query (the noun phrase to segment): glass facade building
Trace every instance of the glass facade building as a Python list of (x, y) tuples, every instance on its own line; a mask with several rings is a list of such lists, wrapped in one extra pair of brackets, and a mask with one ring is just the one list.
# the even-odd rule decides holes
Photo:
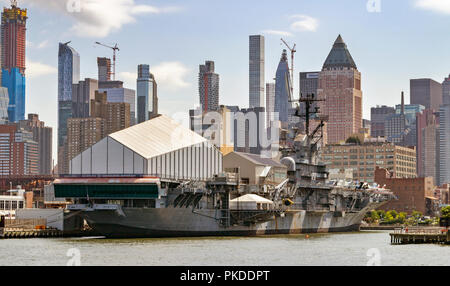
[(291, 89), (290, 75), (288, 63), (286, 50), (283, 50), (282, 56), (276, 73), (275, 99), (275, 104), (274, 111), (279, 113), (279, 120), (282, 122), (288, 122), (288, 115), (289, 109), (291, 105), (289, 101), (291, 97), (290, 93)]
[(154, 76), (150, 72), (149, 65), (139, 65), (138, 68), (137, 91), (137, 123), (141, 123), (148, 120), (152, 118), (158, 114), (157, 97), (157, 85)]
[(73, 117), (72, 103), (73, 89), (73, 84), (79, 83), (80, 79), (80, 56), (74, 49), (67, 44), (59, 43), (58, 60), (58, 133), (57, 137), (58, 153), (58, 165), (60, 170), (64, 170), (64, 161), (66, 149), (64, 145), (67, 139), (67, 122), (69, 118)]

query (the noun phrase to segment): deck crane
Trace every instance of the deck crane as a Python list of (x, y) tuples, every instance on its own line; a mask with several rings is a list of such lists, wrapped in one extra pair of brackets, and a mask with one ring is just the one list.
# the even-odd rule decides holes
[(281, 40), (287, 47), (290, 50), (291, 54), (291, 100), (294, 94), (294, 55), (297, 51), (296, 50), (296, 45), (294, 42), (294, 47), (293, 45), (292, 49), (282, 37)]
[(117, 44), (113, 47), (103, 44), (99, 42), (96, 42), (96, 44), (109, 48), (113, 50), (113, 79), (115, 82), (116, 68), (116, 52), (120, 50)]

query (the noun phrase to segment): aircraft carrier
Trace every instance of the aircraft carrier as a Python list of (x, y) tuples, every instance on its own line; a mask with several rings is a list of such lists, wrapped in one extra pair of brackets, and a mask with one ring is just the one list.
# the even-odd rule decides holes
[(328, 180), (328, 173), (325, 165), (320, 162), (319, 150), (325, 118), (316, 117), (316, 128), (310, 133), (311, 116), (319, 111), (310, 111), (311, 104), (318, 100), (312, 94), (300, 98), (299, 102), (306, 105), (306, 114), (300, 114), (299, 108), (296, 115), (305, 119), (306, 127), (303, 133), (295, 131), (292, 144), (283, 147), (280, 163), (287, 167), (287, 178), (278, 185), (268, 185), (253, 191), (240, 185), (239, 174), (233, 173), (224, 173), (216, 175), (214, 179), (206, 182), (192, 181), (164, 181), (156, 177), (118, 178), (84, 178), (70, 177), (57, 179), (54, 183), (55, 192), (71, 186), (81, 187), (88, 182), (90, 186), (109, 184), (133, 184), (155, 188), (158, 194), (158, 200), (145, 199), (145, 195), (131, 200), (114, 200), (86, 198), (74, 200), (74, 204), (68, 206), (67, 219), (77, 217), (85, 221), (95, 234), (110, 237), (164, 237), (209, 236), (240, 236), (357, 231), (366, 213), (381, 206), (394, 198), (390, 191), (378, 186), (360, 182), (343, 183)]

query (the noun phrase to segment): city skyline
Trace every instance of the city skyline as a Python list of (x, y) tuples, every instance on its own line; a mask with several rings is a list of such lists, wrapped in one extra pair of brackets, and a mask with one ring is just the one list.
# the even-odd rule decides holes
[[(272, 5), (266, 1), (261, 2), (249, 19), (232, 21), (220, 13), (207, 29), (201, 29), (201, 23), (194, 22), (196, 15), (203, 12), (202, 1), (187, 4), (182, 1), (125, 1), (129, 4), (116, 4), (120, 9), (107, 9), (103, 13), (116, 13), (129, 18), (114, 25), (106, 21), (85, 35), (82, 28), (90, 24), (80, 16), (92, 13), (88, 6), (79, 16), (77, 11), (68, 12), (66, 7), (58, 7), (32, 0), (19, 1), (19, 7), (28, 9), (29, 17), (27, 24), (27, 78), (26, 113), (38, 113), (49, 126), (57, 127), (57, 95), (57, 43), (72, 40), (71, 46), (80, 53), (81, 61), (81, 78), (97, 78), (97, 57), (112, 57), (112, 52), (93, 44), (97, 40), (108, 43), (118, 43), (121, 49), (118, 54), (117, 69), (117, 79), (124, 81), (127, 88), (136, 89), (136, 65), (146, 63), (151, 66), (159, 85), (160, 113), (170, 115), (181, 113), (187, 114), (187, 110), (198, 105), (197, 78), (198, 63), (213, 59), (221, 76), (221, 104), (246, 107), (248, 103), (248, 36), (258, 34), (265, 35), (265, 78), (268, 83), (274, 77), (280, 54), (283, 48), (279, 37), (285, 38), (289, 44), (297, 43), (298, 47), (295, 62), (294, 84), (298, 82), (299, 73), (320, 68), (336, 36), (341, 33), (351, 47), (352, 54), (362, 74), (362, 89), (364, 93), (363, 118), (370, 119), (370, 108), (381, 104), (393, 106), (397, 103), (396, 96), (401, 90), (405, 91), (406, 102), (409, 103), (409, 79), (414, 78), (431, 78), (441, 83), (448, 74), (445, 64), (450, 58), (446, 52), (445, 45), (431, 46), (434, 41), (446, 42), (439, 35), (444, 33), (450, 19), (443, 8), (440, 13), (431, 6), (418, 5), (423, 1), (382, 1), (381, 13), (371, 13), (367, 8), (367, 0), (353, 1), (348, 5), (327, 1), (326, 7), (306, 1), (282, 1), (281, 5)], [(212, 8), (226, 10), (232, 8), (237, 18), (251, 3), (235, 3), (231, 5), (216, 2)], [(207, 41), (202, 34), (214, 31), (224, 35), (213, 41)], [(145, 40), (135, 41), (142, 34), (151, 34), (151, 54)], [(131, 12), (135, 7), (147, 7), (147, 12)], [(298, 94), (299, 86), (295, 84), (294, 95)], [(420, 21), (411, 20), (407, 15), (417, 17)], [(176, 28), (181, 22), (184, 26), (180, 31)], [(166, 26), (163, 31), (155, 28), (162, 25)], [(3, 5), (8, 6), (10, 1), (0, 1)], [(425, 33), (432, 28), (437, 33)], [(49, 20), (48, 15), (53, 15), (56, 19)], [(398, 11), (403, 11), (405, 15), (398, 16)], [(424, 40), (416, 41), (418, 34)], [(353, 25), (353, 21), (359, 21), (360, 25)], [(102, 1), (93, 1), (100, 5)], [(150, 7), (156, 8), (151, 13)], [(352, 20), (345, 20), (348, 15)], [(256, 14), (265, 16), (259, 18)]]

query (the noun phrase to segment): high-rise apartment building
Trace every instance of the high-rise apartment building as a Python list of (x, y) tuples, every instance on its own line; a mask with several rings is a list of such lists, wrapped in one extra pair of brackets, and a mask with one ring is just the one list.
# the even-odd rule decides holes
[(274, 117), (275, 101), (275, 87), (276, 87), (275, 83), (267, 83), (266, 86), (266, 118), (267, 116), (266, 123), (266, 127), (270, 127), (272, 122), (273, 123), (275, 119)]
[(130, 127), (130, 107), (129, 103), (121, 102), (107, 102), (107, 93), (105, 92), (101, 93), (97, 91), (95, 94), (95, 99), (91, 101), (91, 117), (96, 118), (100, 118), (104, 119), (104, 132), (105, 136), (110, 134), (124, 129)]
[(58, 155), (58, 165), (62, 166), (66, 157), (66, 151), (65, 146), (67, 138), (67, 120), (73, 117), (72, 107), (73, 85), (79, 83), (80, 79), (80, 56), (73, 48), (68, 45), (70, 43), (59, 43), (58, 60), (58, 133), (57, 137)]
[(431, 79), (410, 79), (410, 104), (416, 104), (423, 105), (425, 108), (430, 109), (438, 110), (440, 105), (443, 103), (442, 85), (439, 83)]
[(260, 35), (250, 35), (249, 38), (249, 108), (258, 107), (265, 107), (265, 102), (264, 98), (265, 96), (264, 92), (265, 76), (265, 40), (264, 36)]
[[(131, 126), (135, 125), (136, 121), (136, 94), (135, 90), (121, 87), (120, 88), (116, 87), (112, 87), (114, 88), (100, 88), (97, 90), (101, 93), (102, 93), (106, 92), (107, 96), (107, 100), (108, 102), (117, 103), (128, 103), (130, 106), (130, 126)], [(94, 97), (95, 99), (95, 94)]]
[(34, 175), (39, 174), (39, 150), (38, 143), (33, 140), (33, 135), (32, 133), (18, 128), (17, 124), (9, 124), (7, 125), (0, 125), (0, 176), (7, 176)]
[(44, 122), (40, 120), (38, 114), (28, 114), (28, 119), (19, 121), (18, 125), (20, 129), (32, 133), (32, 140), (38, 143), (38, 152), (39, 156), (38, 163), (38, 173), (42, 175), (48, 175), (52, 173), (52, 136), (52, 127), (46, 127)]
[(388, 116), (391, 115), (395, 114), (395, 109), (396, 108), (383, 105), (383, 106), (372, 107), (371, 110), (371, 133), (370, 133), (372, 137), (385, 137), (385, 122)]
[(154, 118), (158, 113), (158, 105), (157, 88), (157, 84), (154, 75), (150, 73), (149, 65), (138, 65), (137, 91), (137, 123), (141, 123), (148, 120)]
[(25, 60), (26, 38), (27, 9), (22, 9), (16, 6), (14, 1), (10, 8), (4, 8), (2, 15), (1, 30), (1, 47), (2, 87), (8, 88), (9, 100), (8, 116), (10, 122), (17, 122), (25, 118)]
[(200, 103), (203, 112), (213, 111), (217, 111), (219, 107), (219, 75), (215, 73), (215, 66), (213, 61), (205, 61), (205, 64), (199, 66), (199, 91)]
[(111, 71), (111, 59), (104, 57), (99, 57), (97, 58), (98, 72), (98, 81), (101, 82), (110, 81), (112, 72)]
[(357, 133), (362, 126), (362, 104), (361, 75), (345, 43), (339, 34), (327, 58), (319, 75), (318, 98), (326, 100), (319, 103), (321, 110), (321, 115), (328, 116), (327, 129), (328, 143), (337, 143), (345, 140), (353, 134)]
[(291, 82), (290, 71), (288, 63), (287, 54), (286, 50), (283, 50), (281, 58), (277, 69), (276, 73), (275, 102), (275, 106), (274, 110), (279, 113), (279, 120), (283, 123), (288, 123), (289, 114), (289, 110), (293, 105), (289, 102), (291, 99)]
[(426, 109), (422, 112), (417, 114), (416, 130), (417, 138), (417, 171), (419, 177), (433, 177), (434, 183), (439, 185), (439, 146), (439, 114), (431, 109)]
[(87, 78), (83, 81), (79, 81), (79, 83), (73, 84), (72, 89), (72, 118), (85, 118), (90, 116), (90, 101), (95, 98), (95, 93), (98, 88), (98, 81), (94, 79)]
[(76, 156), (105, 137), (105, 119), (100, 118), (89, 117), (91, 118), (71, 118), (68, 120), (67, 151), (67, 155), (66, 162), (68, 162), (66, 168), (62, 174), (68, 174), (70, 169), (69, 162)]

